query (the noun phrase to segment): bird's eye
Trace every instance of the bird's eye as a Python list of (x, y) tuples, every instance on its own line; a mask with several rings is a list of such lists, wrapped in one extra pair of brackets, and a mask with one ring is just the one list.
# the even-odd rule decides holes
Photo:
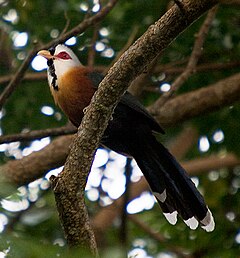
[(61, 52), (58, 54), (57, 55), (58, 58), (65, 60), (72, 59), (68, 53), (64, 51), (62, 52)]

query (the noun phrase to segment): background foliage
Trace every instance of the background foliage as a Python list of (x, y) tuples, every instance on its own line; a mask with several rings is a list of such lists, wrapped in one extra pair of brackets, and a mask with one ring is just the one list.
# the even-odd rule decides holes
[[(115, 220), (113, 226), (106, 231), (99, 246), (104, 257), (125, 257), (123, 250), (128, 252), (129, 257), (156, 257), (160, 258), (181, 256), (200, 257), (238, 257), (240, 249), (240, 203), (239, 192), (240, 184), (240, 167), (223, 168), (198, 175), (199, 185), (216, 219), (216, 230), (208, 235), (202, 230), (191, 231), (181, 221), (174, 227), (166, 223), (157, 204), (150, 210), (140, 212), (137, 217), (163, 236), (164, 241), (160, 242), (152, 237), (138, 225), (130, 220), (123, 239), (120, 219)], [(2, 203), (0, 214), (1, 225), (0, 246), (0, 257), (67, 257), (79, 257), (78, 249), (69, 253), (59, 224), (52, 193), (49, 189), (48, 181), (44, 178), (29, 185), (20, 187), (17, 193), (9, 197), (8, 201), (23, 205), (18, 210)], [(48, 1), (44, 0), (26, 1), (4, 1), (0, 2), (0, 57), (0, 77), (14, 73), (35, 41), (46, 43), (61, 34), (68, 22), (70, 29), (81, 22), (87, 14), (86, 7), (90, 10), (98, 5), (98, 1)], [(72, 46), (83, 64), (88, 64), (90, 50), (98, 43), (103, 43), (103, 49), (95, 52), (94, 66), (107, 68), (133, 35), (135, 40), (156, 20), (166, 11), (170, 3), (166, 0), (134, 0), (132, 1), (121, 1), (103, 21), (94, 28), (90, 28), (76, 38), (76, 43)], [(212, 84), (238, 72), (240, 52), (240, 21), (239, 10), (240, 6), (236, 4), (220, 6), (206, 39), (198, 65), (204, 65), (205, 69), (195, 72), (182, 86), (178, 94), (200, 88)], [(52, 128), (64, 125), (67, 121), (54, 104), (45, 79), (38, 80), (28, 81), (24, 80), (8, 101), (1, 112), (0, 128), (2, 134), (18, 133), (29, 130)], [(162, 140), (168, 142), (176, 137), (179, 132), (188, 125), (198, 131), (198, 141), (192, 145), (184, 160), (214, 155), (225, 155), (230, 152), (240, 155), (239, 131), (240, 127), (240, 109), (239, 102), (229, 106), (170, 128)], [(168, 72), (170, 68), (184, 68), (191, 53), (195, 37), (205, 17), (202, 17), (175, 40), (159, 58), (158, 65), (163, 67), (160, 72), (151, 76), (140, 98), (145, 105), (149, 105), (162, 94), (160, 87), (165, 82), (171, 84), (180, 72)], [(34, 142), (23, 141), (0, 146), (0, 163), (2, 164), (34, 150)], [(94, 216), (111, 199), (102, 184), (106, 178), (104, 172), (108, 166), (105, 162), (98, 170), (102, 173), (100, 184), (95, 188), (98, 192), (96, 201), (88, 200), (90, 215)], [(29, 40), (22, 46), (17, 46), (15, 39), (20, 32), (26, 32)], [(228, 68), (212, 70), (208, 68), (213, 64), (236, 64)], [(45, 105), (53, 109), (53, 115), (47, 115), (41, 110)], [(203, 137), (210, 146), (203, 151), (199, 144)], [(219, 142), (213, 139), (214, 134), (220, 131), (223, 136)], [(47, 140), (36, 143), (44, 145), (51, 139)], [(0, 90), (4, 89), (6, 83), (1, 83)], [(30, 66), (28, 72), (37, 72)], [(107, 159), (114, 163), (111, 156)], [(115, 164), (116, 170), (122, 170)], [(97, 37), (93, 36), (97, 30)]]

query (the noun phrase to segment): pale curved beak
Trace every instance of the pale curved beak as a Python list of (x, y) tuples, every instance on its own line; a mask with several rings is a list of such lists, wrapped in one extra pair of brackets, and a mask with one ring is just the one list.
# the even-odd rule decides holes
[(41, 50), (36, 54), (43, 57), (44, 57), (48, 60), (53, 58), (53, 57), (48, 50)]

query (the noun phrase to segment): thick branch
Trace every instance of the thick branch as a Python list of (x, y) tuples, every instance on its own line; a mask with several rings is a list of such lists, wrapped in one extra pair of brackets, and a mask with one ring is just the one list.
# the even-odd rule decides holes
[(168, 127), (197, 116), (218, 110), (239, 100), (240, 94), (240, 73), (234, 75), (224, 79), (212, 85), (187, 93), (178, 96), (166, 102), (164, 106), (159, 106), (156, 102), (148, 108), (149, 112), (160, 122), (163, 127)]
[(114, 108), (131, 81), (147, 67), (152, 62), (156, 55), (160, 52), (177, 36), (188, 26), (203, 13), (214, 5), (217, 1), (183, 1), (184, 12), (175, 5), (159, 20), (153, 25), (122, 55), (109, 72), (101, 83), (88, 108), (78, 131), (78, 136), (74, 142), (69, 155), (65, 164), (64, 171), (56, 178), (52, 181), (55, 193), (56, 202), (67, 239), (69, 245), (76, 245), (87, 246), (94, 252), (96, 248), (89, 222), (84, 201), (84, 192), (87, 179), (95, 151), (106, 128)]
[(69, 151), (69, 146), (74, 136), (63, 136), (54, 140), (47, 146), (42, 150), (31, 154), (19, 160), (15, 160), (7, 162), (6, 164), (0, 167), (1, 178), (17, 185), (23, 185), (35, 180), (40, 177), (44, 176), (48, 170), (53, 169), (59, 167), (63, 165), (65, 161)]
[(189, 174), (194, 175), (198, 175), (204, 172), (208, 172), (213, 170), (217, 170), (221, 168), (233, 168), (240, 165), (240, 159), (235, 155), (231, 153), (224, 156), (214, 155), (212, 155), (208, 157), (203, 158), (199, 158), (185, 162), (182, 163), (182, 166), (187, 170)]

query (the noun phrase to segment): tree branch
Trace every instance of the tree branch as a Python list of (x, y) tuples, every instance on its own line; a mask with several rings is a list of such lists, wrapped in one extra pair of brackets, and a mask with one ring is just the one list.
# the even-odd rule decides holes
[(102, 20), (114, 7), (117, 4), (118, 0), (109, 0), (107, 4), (103, 7), (100, 10), (100, 11), (93, 16), (85, 18), (80, 24), (75, 27), (64, 34), (60, 37), (48, 43), (43, 46), (40, 46), (39, 50), (41, 50), (43, 48), (48, 48), (59, 43), (62, 43), (73, 36), (78, 35), (85, 31), (85, 30), (91, 26), (96, 24)]
[(1, 110), (4, 104), (7, 99), (15, 89), (17, 86), (21, 81), (32, 59), (36, 54), (36, 49), (34, 46), (34, 49), (30, 51), (26, 58), (22, 64), (19, 68), (15, 75), (3, 91), (0, 96), (0, 110)]
[(238, 73), (222, 80), (214, 84), (188, 93), (182, 94), (166, 102), (164, 106), (159, 106), (157, 102), (156, 102), (148, 108), (149, 112), (156, 118), (163, 127), (168, 127), (197, 116), (218, 110), (223, 107), (233, 103), (239, 100), (240, 94), (240, 73)]
[(5, 164), (0, 167), (1, 181), (6, 181), (18, 185), (18, 186), (27, 184), (45, 175), (48, 170), (52, 169), (57, 168), (63, 165), (69, 152), (69, 146), (73, 139), (73, 136), (62, 136), (54, 140), (47, 146), (42, 150), (37, 152), (33, 152), (33, 153), (19, 160), (13, 160), (9, 161)]
[(57, 136), (62, 135), (67, 135), (72, 134), (77, 132), (77, 128), (72, 125), (68, 125), (57, 128), (50, 128), (42, 130), (36, 130), (24, 133), (14, 134), (8, 135), (4, 135), (0, 136), (0, 144), (13, 142), (18, 141), (27, 141), (44, 138), (45, 137)]
[(198, 175), (204, 172), (206, 172), (223, 168), (233, 168), (240, 165), (240, 160), (235, 154), (231, 153), (228, 154), (223, 156), (219, 155), (212, 155), (208, 157), (200, 158), (196, 158), (196, 159), (181, 163), (184, 168), (188, 171), (190, 175)]
[(96, 52), (95, 45), (98, 38), (99, 30), (99, 24), (96, 24), (94, 27), (93, 35), (91, 40), (90, 47), (88, 53), (88, 59), (87, 64), (89, 67), (93, 67), (94, 65), (95, 58)]
[(173, 39), (195, 20), (207, 10), (217, 3), (215, 1), (204, 0), (206, 1), (184, 1), (185, 14), (182, 13), (176, 5), (175, 5), (153, 25), (124, 53), (110, 70), (99, 86), (98, 90), (93, 97), (90, 105), (86, 110), (86, 112), (78, 131), (78, 135), (72, 146), (63, 171), (58, 177), (52, 179), (52, 183), (54, 191), (61, 222), (63, 226), (67, 240), (70, 245), (78, 245), (88, 247), (93, 253), (97, 253), (93, 232), (91, 229), (87, 212), (84, 200), (84, 192), (95, 151), (106, 128), (109, 120), (115, 107), (131, 81), (146, 68), (152, 62), (156, 55), (169, 45)]

